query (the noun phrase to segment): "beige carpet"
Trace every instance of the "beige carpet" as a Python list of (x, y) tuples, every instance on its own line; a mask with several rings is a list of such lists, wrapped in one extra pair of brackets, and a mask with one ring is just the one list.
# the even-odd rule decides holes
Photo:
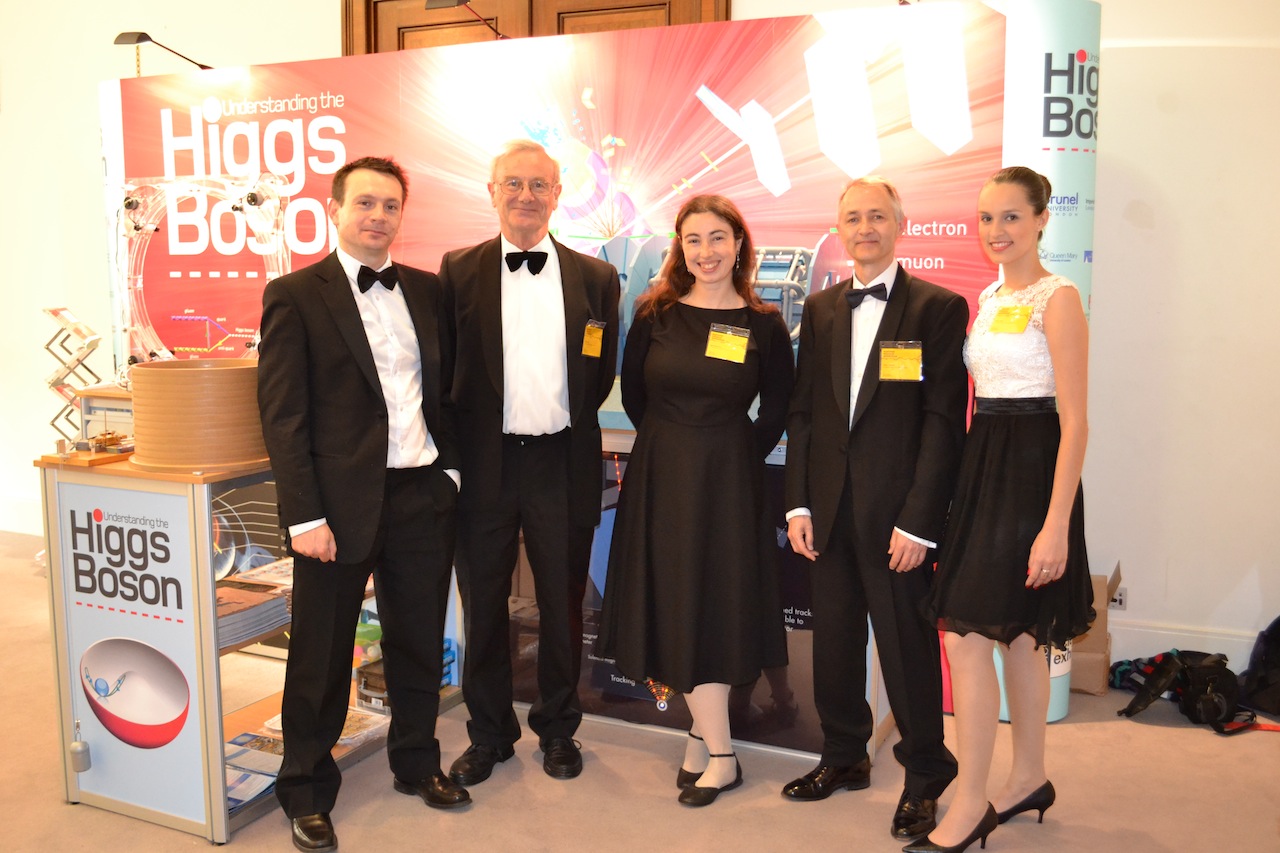
[[(578, 780), (556, 781), (544, 775), (534, 739), (526, 738), (489, 781), (471, 789), (475, 804), (459, 812), (438, 812), (392, 790), (384, 756), (378, 753), (348, 771), (334, 818), (343, 851), (457, 850), (462, 851), (892, 851), (900, 849), (887, 831), (903, 778), (887, 743), (879, 752), (870, 790), (842, 792), (819, 804), (792, 803), (778, 795), (782, 784), (812, 768), (812, 757), (741, 747), (745, 784), (705, 809), (678, 806), (673, 780), (684, 741), (665, 730), (641, 729), (591, 717), (579, 730), (587, 768)], [(988, 841), (990, 851), (1253, 851), (1280, 852), (1280, 733), (1258, 732), (1227, 739), (1185, 721), (1171, 703), (1161, 702), (1133, 721), (1114, 716), (1130, 695), (1116, 691), (1102, 698), (1072, 693), (1070, 715), (1049, 729), (1049, 768), (1060, 798), (1041, 825), (1025, 815), (999, 828)], [(44, 571), (31, 559), (41, 546), (39, 538), (0, 532), (0, 580), (4, 593), (0, 632), (9, 640), (0, 670), (1, 754), (0, 803), (6, 851), (93, 851), (99, 853), (203, 849), (207, 840), (84, 805), (63, 802), (47, 590)], [(224, 657), (224, 711), (246, 704), (279, 687), (284, 664), (241, 654)], [(287, 822), (278, 809), (236, 832), (230, 843), (238, 851), (291, 851)], [(465, 709), (458, 707), (442, 716), (438, 730), (447, 762), (466, 748)], [(996, 782), (1008, 760), (1008, 731), (1002, 730), (996, 751)]]

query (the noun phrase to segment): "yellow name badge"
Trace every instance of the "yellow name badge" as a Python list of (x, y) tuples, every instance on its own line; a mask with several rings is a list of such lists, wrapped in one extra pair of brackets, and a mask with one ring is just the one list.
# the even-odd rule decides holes
[(589, 320), (585, 328), (582, 350), (582, 355), (593, 358), (601, 358), (603, 337), (605, 325), (602, 321)]
[(880, 345), (880, 381), (891, 381), (919, 382), (923, 380), (923, 346), (921, 341), (882, 341)]
[(711, 324), (705, 356), (736, 363), (744, 363), (748, 347), (750, 333), (749, 329), (723, 324)]
[(1033, 309), (1031, 305), (1014, 305), (999, 308), (991, 324), (990, 331), (994, 333), (1004, 333), (1019, 334), (1025, 331), (1031, 317)]

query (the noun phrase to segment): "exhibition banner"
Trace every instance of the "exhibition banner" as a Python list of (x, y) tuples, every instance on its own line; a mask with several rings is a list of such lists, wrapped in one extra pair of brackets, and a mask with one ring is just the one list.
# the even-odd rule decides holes
[(204, 824), (207, 820), (203, 776), (192, 770), (203, 766), (196, 644), (198, 625), (186, 500), (180, 496), (62, 482), (57, 485), (61, 569), (71, 671), (70, 702), (83, 741), (92, 744), (92, 767), (77, 774), (77, 789)]
[(1006, 68), (1020, 70), (1006, 75), (1006, 118), (1003, 143), (1005, 165), (1028, 165), (1051, 180), (1050, 221), (1041, 242), (1040, 255), (1045, 267), (1076, 282), (1088, 311), (1092, 286), (1093, 242), (1098, 128), (1100, 9), (1097, 3), (1078, 0), (991, 0), (990, 4), (1006, 13)]
[(973, 298), (995, 275), (977, 244), (974, 208), (981, 183), (1002, 165), (1005, 128), (1006, 16), (980, 3), (940, 4), (486, 43), (116, 81), (101, 88), (109, 209), (116, 261), (117, 358), (171, 354), (186, 358), (242, 355), (257, 333), (261, 291), (270, 278), (317, 261), (336, 245), (326, 212), (332, 174), (346, 161), (364, 155), (391, 155), (405, 165), (411, 181), (405, 221), (393, 256), (408, 264), (435, 270), (444, 251), (490, 239), (498, 229), (486, 187), (492, 155), (510, 138), (535, 138), (560, 160), (564, 190), (551, 227), (563, 243), (612, 261), (625, 278), (624, 317), (659, 265), (678, 207), (692, 193), (721, 193), (741, 207), (761, 253), (761, 292), (784, 307), (794, 330), (805, 295), (849, 276), (849, 262), (832, 232), (840, 190), (852, 177), (881, 173), (899, 185), (907, 211), (899, 257), (910, 271)]
[[(100, 92), (106, 171), (105, 201), (114, 260), (115, 357), (237, 357), (256, 342), (265, 282), (319, 260), (337, 245), (327, 213), (332, 175), (344, 162), (370, 154), (397, 158), (410, 176), (404, 223), (392, 254), (396, 261), (435, 271), (444, 252), (490, 239), (499, 229), (487, 188), (493, 155), (511, 138), (541, 142), (560, 163), (563, 192), (550, 226), (560, 242), (613, 263), (623, 281), (622, 340), (630, 323), (634, 301), (659, 270), (678, 208), (694, 193), (725, 194), (742, 210), (758, 250), (757, 290), (781, 309), (795, 339), (805, 298), (851, 276), (851, 265), (834, 231), (839, 196), (850, 179), (879, 173), (897, 184), (906, 210), (897, 258), (910, 273), (961, 293), (975, 315), (977, 295), (999, 275), (977, 243), (977, 194), (988, 177), (1005, 165), (1028, 165), (1047, 175), (1055, 188), (1041, 255), (1046, 266), (1075, 280), (1089, 305), (1097, 138), (1099, 5), (1089, 0), (993, 0), (848, 10), (801, 16), (474, 44), (106, 82)], [(761, 741), (806, 750), (822, 743), (812, 708), (777, 698), (810, 696), (807, 567), (786, 546), (780, 507), (777, 528), (792, 665), (735, 698), (735, 727)], [(584, 705), (596, 713), (632, 714), (609, 706), (620, 696), (645, 696), (644, 686), (623, 682), (607, 660), (588, 656)], [(588, 651), (606, 572), (610, 521), (625, 460), (615, 456), (594, 551), (587, 619)], [(615, 392), (600, 414), (606, 428), (630, 428)], [(517, 690), (531, 686), (534, 673), (517, 667)], [(537, 633), (516, 614), (525, 647)], [(671, 721), (646, 707), (647, 722)]]

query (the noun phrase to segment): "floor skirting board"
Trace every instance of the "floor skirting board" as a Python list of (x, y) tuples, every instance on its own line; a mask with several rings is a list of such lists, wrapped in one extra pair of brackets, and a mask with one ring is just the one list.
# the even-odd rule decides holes
[(1205, 628), (1165, 623), (1118, 620), (1113, 612), (1109, 625), (1112, 642), (1111, 661), (1148, 657), (1170, 649), (1191, 650), (1227, 655), (1229, 668), (1238, 674), (1246, 667), (1257, 636), (1257, 631), (1237, 631)]

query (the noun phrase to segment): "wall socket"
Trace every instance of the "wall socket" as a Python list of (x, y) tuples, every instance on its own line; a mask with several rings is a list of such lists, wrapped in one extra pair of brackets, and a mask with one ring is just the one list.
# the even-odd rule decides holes
[(1109, 609), (1121, 610), (1125, 610), (1127, 606), (1127, 589), (1122, 586), (1117, 588), (1115, 595), (1110, 600), (1109, 605)]

